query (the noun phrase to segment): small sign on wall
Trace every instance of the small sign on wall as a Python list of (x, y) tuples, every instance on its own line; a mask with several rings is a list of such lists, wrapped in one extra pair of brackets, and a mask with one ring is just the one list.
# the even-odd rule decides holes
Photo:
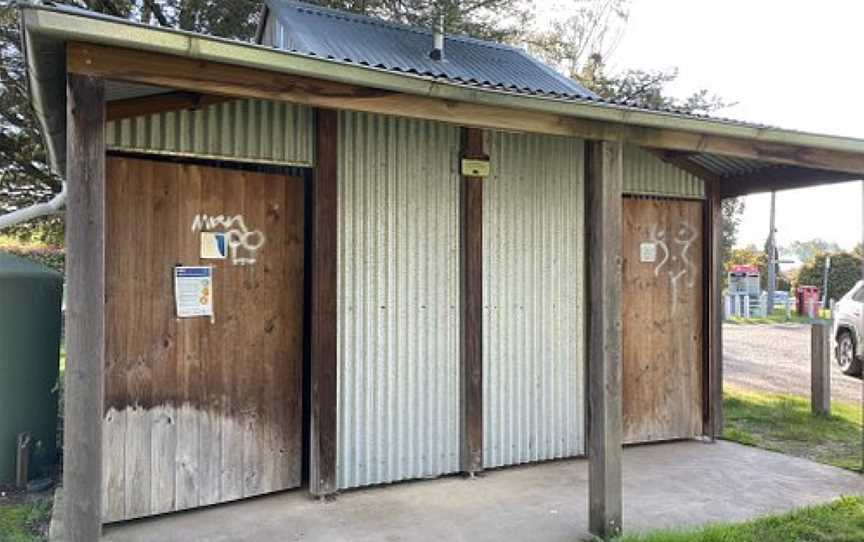
[(461, 163), (463, 176), (476, 177), (488, 177), (490, 173), (490, 163), (488, 159), (475, 159), (463, 158)]
[(640, 261), (643, 263), (655, 263), (657, 256), (657, 247), (656, 243), (652, 242), (644, 242), (640, 244)]
[(185, 266), (176, 266), (174, 270), (175, 299), (177, 316), (181, 318), (202, 317), (214, 318), (213, 303), (213, 292), (212, 267), (206, 266), (189, 267)]
[(227, 241), (225, 233), (217, 232), (201, 232), (201, 244), (200, 257), (203, 259), (225, 259), (227, 255)]

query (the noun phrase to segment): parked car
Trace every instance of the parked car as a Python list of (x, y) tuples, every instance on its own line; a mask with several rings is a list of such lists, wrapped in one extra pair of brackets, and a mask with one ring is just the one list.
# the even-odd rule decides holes
[(843, 373), (856, 376), (862, 374), (862, 355), (864, 355), (864, 347), (862, 347), (862, 337), (864, 337), (864, 281), (859, 281), (840, 301), (835, 304), (833, 319), (834, 323), (833, 335), (836, 341), (835, 357), (839, 366)]

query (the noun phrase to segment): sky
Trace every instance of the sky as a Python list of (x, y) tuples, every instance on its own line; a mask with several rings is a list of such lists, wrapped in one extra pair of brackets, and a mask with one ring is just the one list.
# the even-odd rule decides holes
[[(715, 114), (721, 116), (798, 130), (864, 138), (864, 70), (860, 69), (864, 42), (860, 24), (864, 21), (864, 2), (857, 0), (632, 0), (630, 16), (621, 41), (609, 60), (611, 69), (679, 69), (679, 80), (669, 87), (671, 95), (684, 97), (703, 87), (736, 105)], [(777, 193), (778, 244), (821, 237), (849, 250), (862, 238), (862, 187), (860, 181)], [(763, 246), (769, 227), (769, 195), (747, 196), (744, 216), (737, 244)]]

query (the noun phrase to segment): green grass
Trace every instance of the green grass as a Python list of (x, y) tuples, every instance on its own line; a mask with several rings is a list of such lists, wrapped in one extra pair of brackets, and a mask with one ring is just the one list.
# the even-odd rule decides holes
[(739, 524), (717, 524), (690, 531), (663, 531), (640, 535), (622, 537), (619, 542), (848, 542), (864, 540), (864, 499), (857, 497), (846, 497), (825, 505), (803, 508), (787, 514), (766, 517)]
[[(794, 310), (787, 319), (784, 308), (774, 310), (772, 315), (766, 317), (750, 318), (748, 319), (736, 317), (729, 317), (725, 322), (739, 325), (759, 325), (785, 323), (811, 323), (813, 319), (798, 315)], [(824, 320), (830, 320), (831, 316), (831, 309), (821, 309), (819, 315), (819, 319)]]
[(761, 393), (726, 387), (724, 391), (724, 439), (804, 458), (818, 462), (853, 470), (860, 470), (862, 463), (862, 440), (861, 409), (860, 405), (835, 401), (832, 405), (832, 416), (812, 416), (808, 399), (790, 395)]
[(49, 497), (29, 502), (19, 502), (5, 503), (0, 500), (0, 541), (7, 542), (37, 542), (45, 539), (37, 531), (45, 526), (50, 519), (51, 509), (51, 501)]

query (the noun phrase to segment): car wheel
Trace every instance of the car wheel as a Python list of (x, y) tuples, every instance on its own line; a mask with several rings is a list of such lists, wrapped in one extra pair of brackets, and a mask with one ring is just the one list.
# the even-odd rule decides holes
[(856, 356), (855, 345), (850, 333), (847, 330), (840, 333), (837, 342), (837, 361), (841, 371), (845, 374), (855, 376), (861, 374), (862, 366), (861, 361)]

